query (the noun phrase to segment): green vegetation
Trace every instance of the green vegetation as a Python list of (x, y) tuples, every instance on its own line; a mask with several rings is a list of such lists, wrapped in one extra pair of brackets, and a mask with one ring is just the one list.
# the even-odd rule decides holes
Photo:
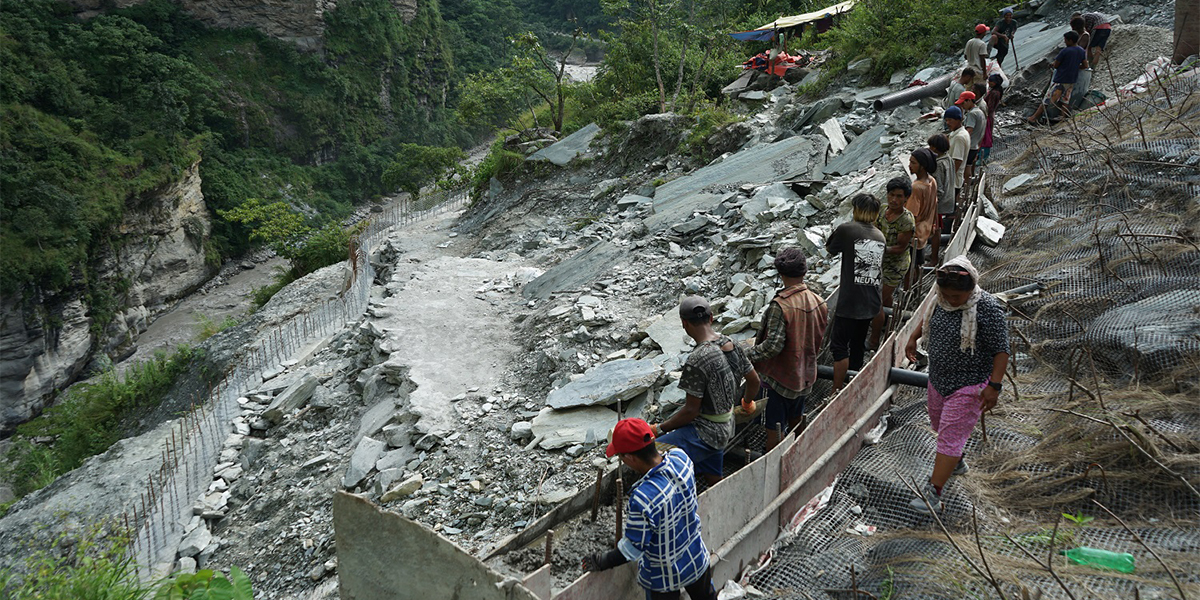
[[(21, 497), (47, 485), (60, 475), (77, 467), (86, 459), (104, 451), (127, 434), (131, 427), (131, 419), (141, 410), (157, 405), (176, 379), (196, 356), (196, 351), (186, 346), (178, 349), (171, 356), (161, 352), (152, 359), (131, 367), (121, 376), (113, 368), (98, 376), (94, 382), (77, 385), (39, 417), (19, 426), (8, 454), (4, 471), (0, 474), (13, 488), (15, 495)], [(35, 442), (35, 438), (54, 438), (51, 444)]]
[(842, 19), (838, 26), (814, 40), (806, 36), (804, 40), (818, 47), (827, 47), (836, 52), (831, 71), (860, 58), (872, 58), (871, 77), (877, 81), (886, 81), (895, 70), (915, 67), (926, 63), (939, 54), (961, 55), (965, 43), (973, 34), (973, 25), (983, 22), (991, 26), (998, 17), (998, 9), (1012, 3), (999, 0), (984, 0), (980, 2), (957, 3), (934, 0), (913, 0), (905, 3), (888, 0), (860, 0), (851, 12)]
[(286, 285), (318, 269), (347, 259), (351, 240), (366, 227), (365, 221), (347, 228), (334, 221), (315, 231), (306, 224), (303, 215), (295, 212), (285, 203), (280, 201), (266, 203), (259, 199), (250, 198), (237, 208), (218, 213), (229, 222), (244, 224), (250, 231), (250, 239), (269, 246), (279, 255), (291, 261), (291, 268), (277, 274), (274, 284), (255, 289), (253, 302), (255, 310), (267, 302), (273, 294)]
[[(140, 584), (127, 540), (110, 538), (103, 540), (105, 527), (101, 525), (91, 525), (77, 539), (65, 533), (52, 542), (35, 549), (25, 558), (24, 573), (19, 577), (11, 573), (0, 573), (0, 597), (12, 600), (66, 599), (81, 600), (142, 600), (150, 590)], [(59, 554), (63, 548), (69, 549), (65, 555)]]
[(238, 325), (238, 320), (232, 316), (228, 316), (220, 321), (216, 321), (204, 314), (200, 313), (196, 313), (196, 321), (195, 325), (197, 341), (203, 341), (224, 330)]
[(453, 147), (438, 148), (405, 143), (401, 145), (392, 162), (383, 174), (383, 180), (389, 186), (409, 193), (415, 198), (419, 196), (421, 188), (437, 180), (446, 172), (454, 168), (465, 156), (461, 149)]
[(253, 600), (252, 582), (237, 566), (232, 567), (228, 576), (216, 571), (202, 570), (194, 574), (176, 573), (151, 586), (143, 585), (139, 580), (128, 540), (111, 532), (112, 528), (102, 524), (91, 524), (78, 537), (65, 532), (52, 542), (32, 551), (26, 559), (20, 576), (9, 572), (0, 573), (0, 597), (10, 600), (69, 599), (76, 600), (182, 600)]
[(211, 570), (201, 570), (194, 574), (177, 573), (160, 585), (153, 596), (153, 600), (253, 600), (251, 581), (238, 567), (233, 566), (228, 578), (222, 573)]

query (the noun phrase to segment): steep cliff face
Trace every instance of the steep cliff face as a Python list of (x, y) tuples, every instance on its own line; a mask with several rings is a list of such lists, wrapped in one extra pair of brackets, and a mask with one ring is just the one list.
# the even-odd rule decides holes
[(96, 259), (95, 271), (100, 279), (118, 282), (125, 293), (113, 299), (119, 308), (97, 337), (96, 319), (82, 299), (80, 289), (72, 289), (52, 297), (6, 298), (0, 305), (0, 430), (9, 430), (41, 411), (52, 393), (75, 380), (95, 356), (104, 355), (117, 360), (133, 352), (137, 334), (143, 332), (155, 314), (167, 308), (167, 304), (200, 286), (213, 272), (205, 261), (205, 244), (212, 228), (201, 190), (198, 164), (193, 164), (177, 182), (128, 202), (116, 245)]
[[(337, 7), (338, 2), (352, 2), (356, 0), (182, 0), (179, 4), (190, 14), (207, 25), (226, 29), (252, 27), (271, 37), (293, 43), (304, 49), (315, 50), (321, 47), (325, 28), (324, 13)], [(108, 6), (123, 8), (140, 4), (147, 0), (68, 0), (80, 16), (87, 18), (98, 14)], [(417, 0), (391, 0), (391, 3), (407, 24), (417, 15)]]

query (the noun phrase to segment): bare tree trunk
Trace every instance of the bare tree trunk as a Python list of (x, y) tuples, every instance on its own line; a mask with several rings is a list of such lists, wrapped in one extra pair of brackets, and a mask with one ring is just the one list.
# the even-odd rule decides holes
[(662, 77), (659, 50), (659, 34), (657, 8), (657, 3), (652, 0), (649, 4), (653, 46), (652, 51), (653, 64), (660, 98), (660, 112), (665, 112), (666, 108), (665, 91), (664, 83)]
[(711, 39), (706, 46), (702, 60), (699, 67), (695, 72), (692, 83), (690, 87), (689, 100), (687, 111), (690, 112), (694, 106), (697, 97), (696, 93), (699, 85), (700, 77), (706, 67), (707, 61), (711, 55), (714, 44)]
[[(686, 62), (686, 57), (690, 46), (691, 36), (687, 34), (687, 27), (685, 26), (685, 34), (679, 62), (678, 74), (675, 88), (670, 107), (670, 112), (674, 112), (676, 108), (676, 104), (682, 87), (684, 76), (684, 70)], [(694, 24), (695, 19), (695, 0), (692, 0), (689, 4), (688, 25)]]
[(564, 119), (565, 107), (565, 96), (563, 82), (565, 74), (565, 67), (568, 59), (575, 49), (582, 30), (577, 27), (573, 34), (572, 42), (566, 53), (561, 58), (558, 71), (556, 75), (557, 107), (555, 119), (555, 126), (556, 130), (561, 132)]

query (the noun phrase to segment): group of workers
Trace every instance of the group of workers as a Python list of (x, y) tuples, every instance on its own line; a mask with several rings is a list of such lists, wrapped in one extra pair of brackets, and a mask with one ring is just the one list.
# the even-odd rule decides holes
[[(867, 350), (877, 348), (897, 289), (917, 282), (927, 260), (934, 268), (935, 304), (906, 341), (905, 356), (916, 364), (919, 342), (924, 341), (929, 362), (927, 413), (938, 438), (932, 472), (910, 507), (921, 514), (942, 509), (941, 494), (952, 476), (967, 472), (963, 452), (976, 423), (998, 402), (1010, 352), (1005, 310), (998, 300), (979, 286), (979, 273), (965, 255), (940, 262), (940, 234), (951, 232), (976, 166), (985, 164), (992, 145), (996, 111), (1004, 94), (1003, 76), (987, 72), (989, 46), (982, 37), (990, 32), (997, 66), (1009, 55), (1017, 27), (1009, 8), (992, 29), (981, 23), (964, 51), (968, 65), (950, 87), (943, 116), (947, 132), (935, 134), (909, 156), (909, 176), (895, 177), (886, 184), (886, 204), (868, 193), (852, 197), (852, 219), (832, 231), (825, 248), (841, 259), (839, 293), (832, 319), (825, 301), (805, 286), (806, 256), (798, 247), (781, 249), (773, 262), (782, 284), (764, 313), (754, 343), (746, 348), (713, 328), (713, 311), (704, 297), (686, 296), (679, 306), (682, 328), (696, 343), (684, 366), (678, 387), (686, 393), (685, 406), (660, 424), (633, 418), (619, 420), (606, 451), (642, 476), (630, 491), (625, 533), (617, 548), (584, 558), (585, 570), (606, 569), (636, 561), (639, 581), (650, 599), (679, 598), (684, 589), (693, 600), (716, 600), (708, 551), (701, 537), (695, 477), (711, 485), (722, 479), (724, 448), (734, 435), (735, 410), (753, 414), (763, 400), (768, 452), (803, 423), (805, 398), (817, 377), (816, 359), (827, 331), (834, 365), (833, 394), (842, 389), (849, 371), (862, 369)], [(1077, 14), (1054, 63), (1056, 71), (1046, 104), (1066, 105), (1078, 71), (1096, 63), (1107, 44), (1110, 19), (1098, 13)]]
[[(679, 308), (682, 327), (697, 344), (685, 363), (679, 385), (686, 394), (685, 405), (663, 423), (651, 424), (636, 417), (618, 421), (605, 452), (641, 476), (630, 490), (623, 536), (615, 549), (585, 556), (582, 568), (592, 571), (609, 569), (630, 562), (636, 563), (638, 580), (649, 600), (678, 599), (684, 589), (693, 600), (715, 600), (709, 552), (701, 536), (696, 476), (713, 485), (722, 477), (725, 444), (733, 437), (735, 405), (752, 414), (763, 400), (770, 447), (779, 444), (782, 434), (802, 424), (805, 397), (816, 377), (816, 359), (829, 318), (826, 303), (804, 285), (805, 256), (798, 248), (785, 248), (774, 261), (783, 283), (764, 315), (755, 343), (748, 350), (713, 328), (713, 314), (708, 302), (699, 296), (684, 297)], [(918, 340), (925, 339), (929, 358), (928, 414), (938, 439), (932, 474), (910, 507), (924, 515), (941, 509), (941, 492), (951, 476), (967, 471), (962, 452), (982, 413), (996, 406), (1009, 355), (1005, 308), (978, 285), (979, 273), (964, 255), (950, 259), (935, 272), (936, 304), (906, 342), (905, 355), (916, 363)], [(838, 331), (865, 331), (882, 302), (881, 274), (883, 270), (885, 236), (873, 224), (880, 215), (880, 201), (863, 193), (853, 199), (855, 218), (830, 237), (831, 249), (840, 253), (849, 278), (844, 273), (831, 331), (831, 348), (846, 337)], [(848, 345), (861, 358), (865, 335)]]
[[(803, 423), (805, 398), (817, 376), (816, 360), (828, 327), (835, 366), (835, 392), (842, 387), (848, 369), (861, 369), (871, 324), (882, 314), (885, 290), (899, 286), (906, 268), (917, 220), (905, 203), (920, 194), (925, 232), (933, 231), (924, 213), (936, 213), (937, 182), (930, 173), (939, 169), (934, 149), (924, 148), (914, 152), (910, 166), (917, 178), (898, 177), (888, 182), (888, 210), (873, 196), (861, 193), (852, 199), (853, 220), (838, 227), (827, 240), (827, 250), (841, 257), (841, 284), (831, 325), (827, 304), (803, 283), (808, 264), (802, 249), (782, 248), (773, 261), (782, 283), (763, 315), (755, 342), (747, 348), (715, 330), (710, 304), (700, 296), (685, 296), (678, 309), (683, 330), (697, 343), (684, 364), (678, 386), (686, 393), (685, 405), (662, 423), (651, 424), (635, 417), (618, 421), (606, 451), (642, 477), (629, 492), (625, 532), (616, 549), (586, 556), (582, 564), (586, 570), (605, 570), (631, 561), (637, 564), (638, 580), (651, 600), (677, 599), (684, 588), (693, 600), (717, 599), (698, 514), (696, 477), (712, 486), (722, 478), (725, 447), (734, 435), (735, 411), (754, 414), (763, 400), (768, 451)], [(918, 340), (925, 339), (929, 358), (928, 414), (938, 439), (932, 474), (910, 507), (921, 514), (940, 510), (942, 490), (952, 475), (966, 472), (963, 450), (982, 413), (996, 405), (1009, 355), (1005, 308), (978, 285), (979, 274), (968, 258), (959, 255), (935, 270), (936, 304), (907, 341), (905, 354), (915, 364)], [(945, 155), (949, 146), (944, 140), (933, 144)], [(897, 231), (903, 221), (905, 240)]]

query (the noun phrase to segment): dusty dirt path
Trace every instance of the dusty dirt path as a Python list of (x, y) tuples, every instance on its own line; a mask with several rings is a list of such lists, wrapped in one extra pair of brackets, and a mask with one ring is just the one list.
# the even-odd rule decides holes
[(519, 351), (510, 321), (511, 303), (520, 301), (520, 296), (489, 290), (489, 282), (507, 281), (525, 264), (463, 257), (470, 242), (449, 231), (461, 210), (429, 219), (399, 230), (391, 236), (392, 243), (401, 249), (388, 286), (393, 295), (378, 301), (371, 320), (385, 335), (391, 355), (389, 361), (409, 366), (409, 377), (419, 386), (410, 395), (410, 409), (421, 415), (419, 430), (443, 432), (460, 429), (460, 421), (450, 401), (456, 396), (477, 389), (480, 394), (490, 394), (497, 390), (513, 356)]

